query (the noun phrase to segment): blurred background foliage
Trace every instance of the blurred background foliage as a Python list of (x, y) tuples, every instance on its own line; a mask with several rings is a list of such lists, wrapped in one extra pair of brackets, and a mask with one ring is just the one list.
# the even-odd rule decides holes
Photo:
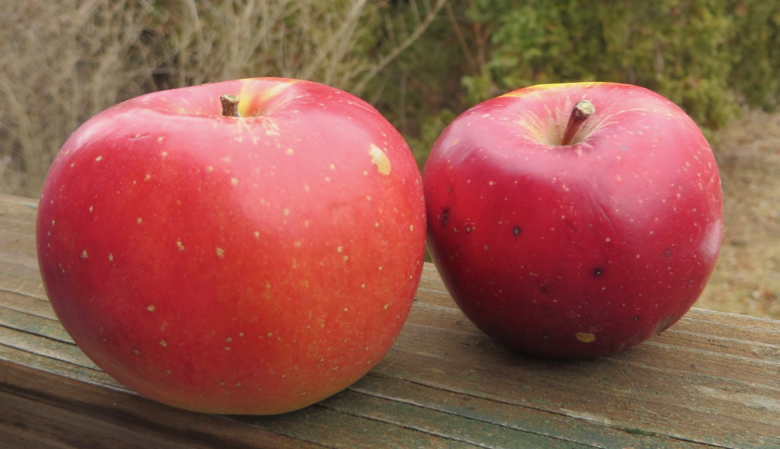
[(780, 51), (780, 2), (761, 0), (301, 0), (62, 0), (57, 2), (0, 0), (0, 192), (36, 197), (53, 156), (70, 133), (87, 118), (120, 101), (150, 91), (242, 77), (281, 76), (315, 80), (353, 92), (371, 102), (406, 136), (421, 166), (436, 137), (455, 116), (476, 103), (518, 88), (539, 83), (597, 80), (638, 84), (659, 92), (683, 107), (700, 125), (710, 131), (722, 127), (746, 109), (775, 110), (778, 106)]
[(780, 85), (780, 3), (757, 0), (529, 0), (453, 0), (446, 5), (442, 15), (426, 34), (389, 69), (387, 75), (399, 80), (392, 92), (386, 92), (379, 106), (407, 136), (421, 162), (435, 138), (456, 115), (472, 105), (509, 91), (533, 84), (582, 81), (607, 81), (637, 84), (659, 92), (686, 110), (708, 134), (724, 126), (747, 108), (777, 109)]

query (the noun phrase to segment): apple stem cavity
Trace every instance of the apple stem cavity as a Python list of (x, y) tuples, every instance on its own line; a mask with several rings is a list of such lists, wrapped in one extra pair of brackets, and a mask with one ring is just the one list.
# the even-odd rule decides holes
[(572, 140), (579, 130), (584, 122), (592, 115), (595, 113), (595, 106), (588, 100), (583, 99), (575, 104), (572, 110), (565, 130), (561, 142), (562, 147), (572, 144)]
[(229, 117), (241, 117), (238, 110), (239, 98), (234, 95), (224, 94), (220, 96), (220, 101), (222, 105), (222, 111), (221, 115)]

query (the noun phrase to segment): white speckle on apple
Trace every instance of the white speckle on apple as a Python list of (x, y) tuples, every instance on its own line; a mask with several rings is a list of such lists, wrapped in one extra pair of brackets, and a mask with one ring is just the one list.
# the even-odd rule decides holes
[(179, 251), (183, 251), (185, 248), (181, 240), (177, 240), (176, 243), (177, 247)]
[(611, 241), (609, 237), (607, 237), (606, 239), (605, 237), (605, 242), (610, 242)]
[(221, 248), (217, 247), (216, 249), (215, 247), (217, 257), (222, 258), (224, 258), (224, 250)]
[(109, 262), (110, 261), (113, 261), (114, 260), (113, 258), (113, 254), (110, 253), (108, 257)]
[(293, 243), (294, 247), (299, 248), (302, 246), (302, 242), (300, 241), (296, 241)]
[(143, 219), (140, 217), (137, 218), (137, 223), (140, 224), (143, 222)]
[(285, 150), (285, 154), (288, 155), (293, 155), (294, 151), (292, 148), (288, 148)]
[(413, 232), (414, 230), (414, 225), (410, 225), (410, 231)]
[(88, 258), (88, 255), (86, 250), (82, 250), (84, 251), (81, 254), (81, 258), (86, 259)]
[(151, 175), (147, 173), (145, 176), (144, 181), (147, 181), (151, 179)]
[(337, 246), (337, 252), (342, 252), (343, 250), (343, 246), (339, 246), (338, 248)]
[(168, 152), (165, 152), (165, 151), (161, 153), (161, 155), (164, 159), (165, 158), (168, 156)]
[(98, 156), (95, 160), (97, 162), (101, 161), (102, 160), (102, 156)]
[(93, 212), (94, 208), (92, 205), (89, 207), (89, 211), (90, 213)]
[(165, 340), (161, 340), (159, 343), (159, 345), (163, 347), (167, 347), (167, 342)]
[(347, 262), (349, 258), (350, 257), (346, 255), (343, 257), (343, 261), (346, 262)]
[(254, 237), (257, 239), (259, 239), (260, 234), (259, 231), (255, 231), (254, 233)]
[(334, 164), (330, 164), (329, 167), (332, 170), (336, 170), (336, 166)]
[(290, 212), (291, 211), (287, 208), (283, 209), (283, 212), (284, 216), (289, 216)]
[(379, 173), (385, 175), (389, 175), (391, 171), (391, 164), (389, 159), (384, 151), (377, 146), (372, 143), (368, 152), (371, 158), (372, 163), (377, 166)]
[(231, 177), (231, 184), (235, 186), (236, 185), (240, 182), (239, 181), (237, 178), (233, 177), (232, 179)]
[(145, 309), (148, 310), (150, 312), (155, 312), (156, 309), (154, 305), (150, 305)]

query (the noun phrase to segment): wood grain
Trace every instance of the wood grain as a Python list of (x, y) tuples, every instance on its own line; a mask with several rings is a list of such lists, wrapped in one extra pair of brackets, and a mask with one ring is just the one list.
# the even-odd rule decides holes
[(694, 309), (670, 329), (631, 350), (612, 357), (586, 361), (551, 361), (525, 357), (497, 344), (474, 327), (453, 304), (432, 264), (426, 264), (411, 315), (390, 353), (367, 375), (342, 393), (300, 411), (277, 416), (215, 416), (174, 409), (136, 395), (102, 372), (79, 350), (57, 320), (46, 298), (35, 259), (35, 201), (0, 195), (0, 448), (394, 448), (730, 448), (751, 449), (780, 448), (780, 322)]

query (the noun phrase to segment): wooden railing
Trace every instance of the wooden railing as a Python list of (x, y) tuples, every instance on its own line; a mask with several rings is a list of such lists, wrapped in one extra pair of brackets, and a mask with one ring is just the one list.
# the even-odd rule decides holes
[(635, 348), (615, 356), (589, 361), (548, 361), (521, 356), (495, 343), (472, 325), (453, 304), (433, 266), (427, 263), (410, 317), (391, 351), (370, 373), (342, 393), (300, 411), (276, 416), (222, 416), (193, 413), (158, 404), (132, 393), (101, 371), (81, 352), (61, 326), (48, 303), (38, 271), (34, 237), (36, 201), (0, 195), (0, 447), (5, 448), (431, 448), (780, 448), (780, 321), (694, 309), (670, 329)]

